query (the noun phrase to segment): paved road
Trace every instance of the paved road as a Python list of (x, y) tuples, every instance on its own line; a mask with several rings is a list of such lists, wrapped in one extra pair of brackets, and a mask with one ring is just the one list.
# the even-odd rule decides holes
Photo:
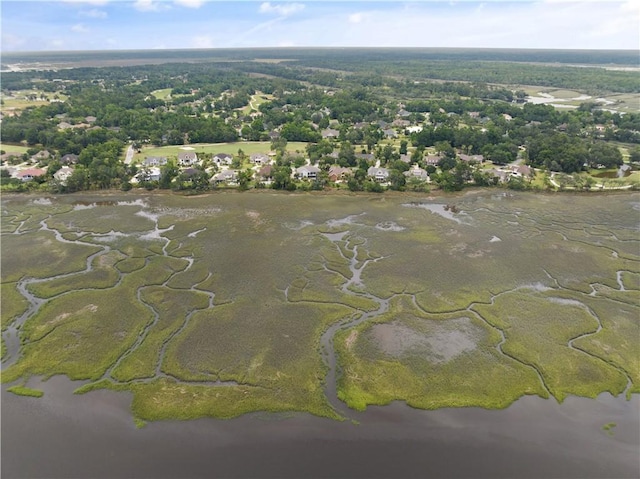
[(127, 150), (126, 157), (124, 163), (127, 165), (131, 164), (132, 160), (133, 160), (134, 152), (133, 145), (129, 145), (129, 146)]

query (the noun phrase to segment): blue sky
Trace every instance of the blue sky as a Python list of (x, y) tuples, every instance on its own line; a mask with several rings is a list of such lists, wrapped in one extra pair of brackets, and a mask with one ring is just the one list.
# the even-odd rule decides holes
[(274, 2), (197, 0), (96, 0), (20, 1), (2, 0), (0, 7), (2, 34), (1, 51), (95, 50), (118, 49), (264, 47), (292, 46), (433, 47), (631, 49), (640, 48), (640, 2), (633, 0), (615, 1), (530, 0), (510, 1), (495, 0), (475, 1), (470, 0), (401, 2), (397, 1), (296, 1)]

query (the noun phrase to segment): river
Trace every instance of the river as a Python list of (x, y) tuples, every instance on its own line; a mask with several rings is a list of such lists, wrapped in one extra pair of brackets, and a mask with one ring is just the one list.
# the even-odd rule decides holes
[[(639, 395), (634, 395), (630, 401), (603, 394), (596, 400), (570, 397), (562, 404), (536, 397), (523, 397), (504, 411), (471, 408), (419, 411), (398, 403), (383, 407), (370, 407), (366, 412), (351, 414), (359, 423), (341, 422), (300, 414), (285, 416), (256, 413), (231, 420), (201, 419), (187, 422), (171, 421), (151, 423), (141, 429), (136, 429), (131, 418), (129, 394), (102, 390), (75, 397), (72, 392), (77, 385), (61, 376), (42, 383), (32, 378), (29, 385), (45, 390), (44, 398), (26, 398), (13, 395), (2, 388), (2, 478), (65, 478), (268, 477), (390, 477), (458, 477), (639, 478), (638, 451), (640, 447)], [(602, 426), (609, 423), (616, 423), (609, 434)]]

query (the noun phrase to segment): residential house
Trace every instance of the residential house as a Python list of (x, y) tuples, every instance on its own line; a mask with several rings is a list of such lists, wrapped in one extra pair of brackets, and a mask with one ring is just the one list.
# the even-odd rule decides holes
[(409, 164), (411, 163), (411, 159), (410, 155), (406, 154), (401, 154), (399, 159), (403, 162)]
[(138, 181), (159, 181), (161, 177), (161, 172), (160, 168), (156, 167), (146, 167), (141, 170), (138, 174)]
[(192, 151), (183, 151), (178, 154), (178, 161), (180, 166), (192, 166), (198, 163), (198, 158), (196, 153)]
[(386, 182), (389, 176), (389, 171), (387, 168), (377, 167), (370, 167), (367, 171), (367, 175), (372, 178), (379, 182)]
[(337, 138), (340, 134), (339, 130), (332, 129), (330, 128), (321, 131), (322, 138)]
[(78, 155), (72, 154), (66, 154), (61, 158), (60, 163), (63, 165), (74, 165), (78, 163)]
[(360, 160), (361, 159), (368, 161), (368, 162), (376, 160), (374, 154), (368, 153), (355, 153), (355, 157)]
[(47, 150), (42, 150), (35, 154), (36, 155), (31, 156), (31, 160), (35, 161), (39, 161), (49, 159), (51, 155), (50, 154)]
[(181, 174), (185, 177), (189, 179), (194, 176), (200, 173), (203, 170), (199, 170), (195, 168), (187, 168), (183, 170)]
[(487, 171), (493, 178), (497, 178), (499, 182), (503, 183), (508, 181), (508, 180), (510, 176), (508, 172), (506, 171), (496, 169), (492, 169)]
[(269, 156), (261, 153), (250, 154), (250, 162), (254, 164), (255, 165), (263, 165), (270, 164), (271, 161)]
[(414, 167), (403, 173), (403, 174), (409, 178), (416, 178), (420, 180), (427, 181), (431, 180), (430, 179), (428, 174), (425, 170), (421, 168), (416, 165), (414, 165)]
[(411, 115), (412, 114), (408, 111), (404, 109), (400, 109), (402, 110), (399, 110), (397, 115), (400, 117), (407, 117)]
[(424, 158), (424, 163), (427, 165), (437, 166), (441, 159), (441, 157), (436, 155), (429, 155), (425, 157)]
[(236, 170), (228, 169), (217, 174), (212, 177), (211, 182), (217, 184), (238, 185), (238, 171)]
[(518, 165), (520, 166), (516, 166), (512, 167), (512, 174), (513, 176), (522, 177), (530, 177), (532, 174), (532, 170), (529, 166), (525, 165)]
[(304, 165), (295, 169), (294, 172), (295, 176), (305, 179), (316, 179), (321, 170), (317, 167), (312, 165)]
[(167, 164), (167, 158), (165, 157), (146, 157), (143, 161), (143, 166), (148, 167), (156, 167), (163, 166)]
[(411, 125), (411, 122), (407, 120), (401, 119), (397, 119), (392, 122), (392, 126), (397, 127), (407, 127)]
[(71, 176), (73, 174), (74, 170), (73, 168), (66, 166), (64, 166), (54, 173), (53, 177), (63, 185), (66, 185), (67, 181)]
[(395, 138), (397, 137), (397, 133), (392, 129), (387, 129), (383, 130), (383, 133), (386, 138)]
[(31, 169), (20, 170), (15, 176), (20, 179), (24, 182), (30, 181), (45, 174), (45, 170), (36, 168), (29, 168)]
[(223, 153), (218, 153), (213, 155), (213, 162), (219, 166), (226, 165), (231, 165), (232, 161), (233, 161), (233, 157), (231, 154)]
[(259, 181), (266, 182), (270, 182), (273, 178), (273, 171), (274, 167), (271, 165), (266, 165), (261, 168), (257, 171), (256, 177)]
[(418, 125), (413, 125), (415, 126), (410, 126), (406, 128), (406, 131), (409, 133), (417, 133), (422, 131), (423, 129), (423, 127)]
[(348, 175), (349, 177), (352, 173), (352, 170), (349, 168), (341, 167), (337, 165), (332, 165), (329, 170), (328, 175), (329, 180), (333, 182), (339, 182), (345, 180)]
[(365, 122), (358, 122), (353, 125), (353, 127), (356, 129), (361, 129), (365, 128), (369, 126), (369, 123)]
[(483, 155), (474, 155), (458, 154), (458, 156), (462, 161), (469, 162), (476, 162), (481, 163), (485, 160), (484, 159)]

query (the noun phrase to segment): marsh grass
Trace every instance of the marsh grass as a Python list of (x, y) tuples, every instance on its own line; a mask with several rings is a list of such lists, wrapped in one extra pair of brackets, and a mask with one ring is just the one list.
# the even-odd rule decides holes
[[(55, 240), (54, 234), (44, 231), (17, 236), (7, 235), (2, 235), (2, 254), (0, 260), (1, 264), (2, 282), (16, 282), (24, 277), (39, 278), (48, 278), (56, 275), (81, 271), (85, 269), (87, 258), (92, 254), (98, 252), (100, 248), (89, 246), (61, 243)], [(18, 251), (23, 252), (26, 254), (18, 254)]]
[[(390, 312), (355, 328), (357, 340), (346, 340), (353, 332), (341, 331), (336, 335), (335, 343), (344, 369), (339, 381), (339, 396), (348, 406), (361, 411), (369, 405), (383, 405), (395, 400), (403, 400), (410, 406), (426, 409), (473, 406), (489, 408), (505, 408), (523, 394), (547, 395), (533, 371), (499, 353), (496, 348), (500, 338), (499, 334), (468, 313), (458, 313), (433, 316), (419, 310), (405, 297), (393, 299)], [(376, 327), (382, 324), (401, 330), (401, 335), (394, 338), (396, 352), (387, 351), (374, 332)], [(466, 325), (466, 348), (454, 344), (462, 319)], [(431, 339), (439, 336), (443, 342), (453, 341), (454, 347), (434, 343)]]
[(17, 289), (17, 283), (2, 283), (0, 286), (0, 322), (2, 327), (2, 331), (5, 331), (7, 327), (11, 325), (14, 320), (26, 311), (29, 305), (28, 301), (21, 295)]
[(7, 391), (11, 392), (17, 395), (31, 397), (39, 398), (45, 395), (43, 391), (18, 385), (7, 388)]
[(106, 254), (95, 257), (93, 263), (93, 270), (89, 272), (71, 276), (51, 280), (45, 282), (30, 284), (29, 289), (32, 293), (41, 298), (49, 298), (67, 292), (85, 289), (106, 289), (114, 286), (120, 277), (114, 267), (116, 263), (124, 258), (124, 254), (114, 251)]
[(562, 303), (555, 301), (552, 294), (547, 297), (519, 292), (514, 292), (503, 295), (496, 299), (493, 305), (477, 305), (473, 308), (491, 324), (505, 331), (506, 341), (503, 347), (504, 351), (526, 363), (533, 365), (540, 371), (552, 395), (561, 402), (570, 394), (595, 398), (601, 391), (608, 391), (615, 395), (623, 391), (626, 385), (626, 378), (619, 370), (592, 356), (570, 348), (568, 342), (584, 334), (595, 332), (598, 325), (597, 320), (576, 302)]
[(196, 309), (205, 309), (208, 305), (208, 297), (202, 293), (187, 291), (176, 291), (156, 286), (152, 286), (141, 291), (141, 300), (152, 307), (159, 315), (158, 320), (154, 328), (150, 330), (142, 343), (117, 366), (112, 372), (113, 377), (120, 381), (128, 381), (134, 379), (154, 377), (156, 365), (161, 359), (160, 352), (163, 344), (183, 323), (187, 314)]
[[(548, 395), (535, 369), (558, 400), (574, 393), (591, 397), (603, 391), (621, 392), (631, 376), (631, 391), (638, 391), (637, 298), (640, 269), (635, 210), (638, 194), (585, 197), (474, 192), (442, 199), (400, 194), (394, 196), (281, 194), (267, 190), (244, 193), (219, 192), (193, 197), (144, 193), (65, 196), (36, 204), (32, 197), (3, 197), (3, 218), (25, 235), (2, 234), (2, 325), (27, 307), (14, 286), (24, 275), (47, 279), (61, 273), (83, 271), (89, 255), (108, 246), (113, 253), (97, 255), (93, 271), (32, 285), (43, 296), (70, 291), (50, 298), (21, 328), (23, 344), (19, 361), (2, 371), (2, 382), (38, 375), (66, 374), (73, 379), (96, 380), (76, 392), (107, 388), (134, 393), (133, 413), (139, 421), (207, 416), (232, 417), (252, 411), (305, 411), (336, 419), (323, 390), (326, 370), (319, 340), (329, 326), (375, 308), (377, 303), (357, 293), (392, 299), (390, 311), (334, 336), (341, 371), (337, 393), (351, 406), (359, 409), (400, 399), (417, 408), (477, 406), (500, 409), (524, 394)], [(401, 206), (409, 202), (456, 204), (462, 223), (423, 209)], [(345, 293), (340, 290), (351, 273), (348, 264), (357, 243), (358, 265), (373, 257), (361, 273), (362, 282)], [(38, 230), (42, 219), (69, 238), (95, 243), (97, 247), (57, 243), (54, 233)], [(163, 342), (168, 341), (160, 370), (176, 380), (154, 376)], [(320, 233), (345, 231), (343, 240), (334, 245)], [(163, 238), (143, 237), (156, 226), (148, 214), (156, 215)], [(110, 380), (100, 379), (122, 357)], [(601, 319), (603, 330), (595, 334), (597, 322), (586, 305)], [(619, 270), (626, 291), (621, 291), (616, 275)], [(124, 358), (143, 333), (145, 339)], [(385, 340), (402, 346), (396, 353)], [(501, 328), (507, 338), (500, 352)], [(376, 228), (378, 224), (397, 225), (392, 229)], [(216, 295), (211, 309), (207, 292)], [(235, 381), (236, 385), (223, 385), (217, 381)], [(583, 306), (557, 300), (581, 301)], [(80, 289), (102, 285), (104, 289)], [(160, 316), (154, 325), (154, 309)]]

